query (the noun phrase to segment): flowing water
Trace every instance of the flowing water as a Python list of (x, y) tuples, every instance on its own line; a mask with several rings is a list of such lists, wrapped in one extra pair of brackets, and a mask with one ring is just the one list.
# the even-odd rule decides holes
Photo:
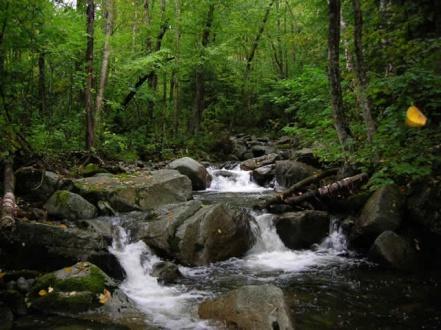
[[(345, 236), (339, 227), (337, 218), (332, 219), (329, 234), (322, 242), (308, 250), (294, 251), (285, 247), (276, 232), (271, 214), (251, 213), (257, 221), (252, 226), (257, 241), (244, 258), (235, 258), (203, 267), (179, 267), (185, 278), (177, 286), (162, 286), (150, 274), (153, 264), (161, 260), (142, 242), (131, 242), (128, 235), (115, 218), (116, 233), (111, 251), (117, 257), (128, 276), (120, 287), (136, 304), (145, 315), (147, 325), (163, 329), (205, 329), (216, 328), (216, 324), (199, 320), (197, 316), (197, 306), (203, 300), (244, 285), (270, 283), (278, 285), (285, 293), (298, 329), (437, 329), (441, 324), (439, 313), (441, 288), (436, 274), (422, 276), (384, 272), (348, 250)], [(251, 202), (271, 195), (272, 189), (259, 187), (250, 180), (250, 173), (236, 169), (230, 171), (210, 169), (214, 179), (210, 188), (194, 197), (207, 203), (223, 201), (235, 206), (248, 207)]]

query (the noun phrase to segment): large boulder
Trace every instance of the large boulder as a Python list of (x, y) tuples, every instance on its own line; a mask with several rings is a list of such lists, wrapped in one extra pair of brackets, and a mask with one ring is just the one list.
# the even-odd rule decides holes
[(169, 164), (169, 168), (179, 171), (182, 174), (187, 176), (191, 181), (193, 190), (201, 190), (205, 189), (209, 187), (212, 179), (210, 175), (202, 164), (189, 157), (186, 157), (175, 160)]
[(54, 193), (45, 204), (44, 207), (47, 211), (49, 215), (56, 217), (70, 220), (83, 219), (89, 219), (94, 218), (97, 214), (97, 210), (95, 206), (89, 202), (79, 195), (66, 190), (59, 190)]
[(369, 251), (369, 258), (374, 261), (386, 267), (402, 270), (415, 270), (418, 264), (418, 254), (416, 250), (412, 245), (410, 241), (402, 237), (391, 231), (386, 231), (379, 235)]
[(71, 228), (62, 225), (23, 221), (16, 221), (16, 231), (12, 234), (7, 234), (0, 232), (0, 268), (13, 269), (33, 269), (43, 271), (52, 271), (68, 264), (72, 264), (78, 261), (89, 261), (97, 265), (108, 274), (117, 278), (122, 278), (124, 273), (117, 259), (108, 250), (111, 241), (102, 235), (89, 231)]
[(46, 201), (56, 190), (67, 184), (67, 181), (57, 174), (50, 171), (46, 171), (30, 167), (17, 171), (16, 176), (16, 192), (18, 195), (25, 196), (30, 199), (42, 202)]
[(92, 177), (76, 180), (73, 183), (75, 188), (78, 193), (87, 199), (96, 203), (101, 200), (105, 200), (109, 202), (112, 208), (117, 211), (128, 211), (140, 209), (144, 210), (161, 206), (166, 204), (182, 202), (186, 201), (192, 198), (192, 185), (189, 178), (174, 170), (159, 170), (148, 172), (140, 172), (135, 175), (124, 174), (120, 175)]
[(365, 248), (369, 247), (382, 232), (389, 230), (394, 231), (400, 226), (402, 219), (402, 214), (404, 203), (404, 199), (399, 189), (396, 185), (389, 185), (381, 188), (374, 193), (369, 199), (363, 208), (360, 215), (356, 220), (349, 237), (353, 245), (357, 247)]
[(251, 176), (253, 180), (254, 181), (258, 184), (262, 186), (264, 186), (268, 184), (273, 180), (274, 176), (274, 165), (272, 164), (273, 165), (268, 165), (260, 167), (254, 170), (253, 171)]
[(199, 201), (192, 201), (182, 204), (170, 205), (158, 210), (155, 219), (138, 225), (137, 238), (143, 239), (146, 243), (160, 254), (177, 259), (180, 263), (188, 265), (205, 265), (210, 263), (244, 255), (254, 242), (254, 237), (251, 230), (250, 223), (254, 219), (245, 212), (231, 209), (221, 203), (207, 206), (203, 206)]
[(290, 312), (281, 289), (273, 285), (250, 285), (231, 291), (220, 297), (203, 302), (199, 307), (198, 314), (203, 319), (212, 319), (224, 322), (229, 329), (246, 329), (272, 330), (276, 329), (285, 330), (295, 329), (290, 317)]
[(329, 234), (329, 228), (330, 218), (327, 212), (311, 210), (285, 213), (276, 218), (275, 223), (277, 232), (285, 246), (292, 249), (308, 249), (312, 244), (319, 243)]
[(413, 184), (407, 201), (407, 210), (406, 215), (409, 220), (415, 224), (424, 228), (428, 231), (438, 236), (441, 236), (441, 183), (440, 179), (432, 178)]
[(46, 274), (38, 278), (32, 288), (31, 295), (31, 308), (47, 313), (54, 312), (66, 312), (73, 313), (82, 312), (97, 308), (106, 303), (111, 297), (111, 293), (116, 287), (115, 283), (98, 267), (88, 262), (80, 262), (72, 266), (64, 268), (51, 273)]
[(301, 162), (289, 160), (285, 160), (281, 161), (277, 161), (275, 167), (275, 177), (279, 185), (285, 187), (289, 187), (294, 184), (318, 172), (316, 168)]
[(260, 167), (272, 164), (279, 158), (279, 155), (275, 153), (271, 153), (271, 154), (266, 155), (255, 158), (249, 159), (245, 161), (243, 161), (240, 165), (241, 170), (251, 171)]

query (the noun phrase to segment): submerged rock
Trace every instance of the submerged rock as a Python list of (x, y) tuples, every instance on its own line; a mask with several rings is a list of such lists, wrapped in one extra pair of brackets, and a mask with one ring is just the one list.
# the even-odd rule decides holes
[(0, 231), (0, 268), (21, 269), (33, 269), (43, 271), (51, 271), (76, 262), (80, 260), (92, 262), (100, 267), (108, 274), (117, 278), (122, 278), (123, 274), (122, 268), (116, 258), (107, 250), (110, 243), (104, 236), (91, 231), (69, 228), (63, 225), (45, 224), (36, 222), (16, 221), (16, 231), (11, 235), (4, 235)]
[(178, 266), (171, 262), (163, 261), (157, 263), (153, 265), (151, 274), (152, 276), (157, 278), (159, 282), (165, 284), (169, 284), (176, 283), (177, 280), (182, 277), (182, 273), (179, 270)]
[(54, 193), (45, 204), (44, 207), (47, 211), (49, 215), (56, 217), (70, 220), (85, 219), (91, 219), (97, 215), (97, 210), (95, 206), (90, 203), (85, 199), (79, 195), (65, 190), (59, 190)]
[(159, 170), (148, 172), (141, 172), (134, 175), (123, 174), (121, 175), (92, 177), (76, 180), (74, 182), (74, 187), (82, 196), (91, 201), (96, 202), (100, 200), (107, 200), (115, 211), (128, 211), (140, 209), (143, 210), (154, 208), (167, 204), (181, 202), (191, 199), (192, 195), (192, 186), (189, 178), (174, 170)]
[(253, 245), (254, 238), (250, 225), (252, 217), (243, 211), (232, 210), (222, 203), (207, 206), (203, 206), (200, 201), (191, 201), (186, 203), (170, 205), (158, 210), (156, 217), (152, 220), (139, 225), (137, 231), (137, 237), (143, 239), (148, 245), (162, 254), (176, 259), (181, 263), (188, 265), (204, 265), (214, 262), (242, 256)]
[(312, 244), (319, 243), (328, 235), (330, 219), (328, 213), (320, 211), (309, 210), (307, 211), (285, 213), (277, 217), (275, 221), (277, 232), (283, 242), (288, 248), (295, 249), (308, 249)]
[(225, 322), (228, 328), (235, 329), (265, 329), (272, 330), (277, 329), (284, 330), (295, 329), (289, 315), (289, 309), (286, 303), (282, 290), (274, 285), (250, 285), (231, 291), (220, 297), (203, 302), (199, 307), (199, 316), (203, 319), (211, 319)]
[(402, 219), (402, 212), (404, 204), (404, 199), (397, 186), (393, 185), (388, 185), (377, 190), (369, 199), (363, 208), (360, 215), (356, 220), (353, 228), (350, 234), (350, 239), (352, 244), (358, 247), (369, 247), (382, 232), (389, 230), (394, 231), (400, 226)]
[(386, 231), (379, 235), (373, 244), (369, 252), (369, 258), (374, 261), (379, 263), (384, 266), (401, 270), (409, 270), (416, 269), (418, 262), (418, 256), (417, 252), (411, 243), (411, 242), (391, 231)]
[(172, 162), (167, 166), (170, 168), (178, 171), (182, 174), (188, 177), (191, 181), (193, 190), (203, 190), (209, 187), (212, 179), (211, 176), (203, 165), (193, 159), (189, 157), (183, 157)]
[(288, 160), (282, 161), (277, 161), (275, 167), (275, 176), (278, 184), (284, 187), (289, 187), (294, 184), (314, 174), (319, 170), (311, 166), (301, 162)]

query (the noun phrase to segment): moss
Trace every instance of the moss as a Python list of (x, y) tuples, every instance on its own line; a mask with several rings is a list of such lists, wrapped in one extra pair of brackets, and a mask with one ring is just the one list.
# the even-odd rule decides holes
[(106, 173), (107, 171), (101, 168), (97, 165), (92, 163), (90, 163), (85, 166), (81, 168), (80, 169), (80, 174), (84, 176), (92, 176), (98, 173)]
[(47, 290), (49, 287), (53, 287), (56, 282), (56, 277), (53, 273), (49, 273), (41, 276), (37, 278), (32, 288), (31, 292), (37, 295), (39, 291), (43, 289)]
[(56, 204), (62, 206), (66, 206), (69, 200), (70, 196), (70, 192), (66, 190), (61, 190), (56, 192)]
[(74, 276), (61, 280), (57, 280), (55, 284), (54, 283), (54, 288), (58, 290), (67, 292), (74, 291), (89, 291), (95, 293), (100, 293), (104, 291), (105, 285), (106, 280), (105, 275), (99, 268), (93, 265), (88, 264), (90, 268), (86, 270), (88, 273), (81, 276)]
[(96, 295), (90, 292), (73, 292), (69, 293), (57, 292), (55, 291), (43, 297), (38, 297), (32, 301), (32, 308), (42, 311), (49, 312), (55, 312), (59, 311), (64, 312), (72, 312), (74, 313), (83, 312), (99, 306)]

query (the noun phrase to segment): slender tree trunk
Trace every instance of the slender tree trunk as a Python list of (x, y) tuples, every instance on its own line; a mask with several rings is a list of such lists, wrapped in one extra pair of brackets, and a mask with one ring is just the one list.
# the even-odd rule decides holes
[(100, 137), (102, 128), (101, 121), (102, 113), (104, 102), (104, 98), (106, 86), (108, 75), (109, 62), (111, 50), (110, 45), (110, 40), (112, 32), (113, 26), (113, 0), (105, 0), (105, 19), (106, 17), (105, 26), (105, 36), (103, 52), (103, 57), (101, 67), (99, 86), (96, 101), (96, 129), (98, 133)]
[(181, 0), (175, 0), (175, 15), (176, 19), (175, 40), (176, 67), (173, 71), (172, 82), (173, 80), (173, 90), (172, 88), (173, 96), (173, 134), (175, 138), (178, 134), (179, 128), (180, 102), (180, 87), (178, 74), (178, 70), (180, 63), (180, 54), (181, 32)]
[(88, 151), (94, 148), (95, 142), (95, 115), (94, 111), (92, 94), (93, 82), (93, 58), (94, 36), (94, 29), (95, 7), (94, 0), (87, 0), (87, 7), (86, 11), (87, 15), (87, 37), (86, 60), (86, 85), (84, 93), (85, 95), (86, 124), (86, 147)]
[[(204, 66), (199, 65), (196, 70), (195, 79), (195, 98), (192, 118), (189, 126), (191, 134), (197, 134), (199, 131), (203, 112), (205, 108), (205, 81)], [(210, 37), (213, 23), (215, 6), (214, 2), (211, 2), (208, 9), (207, 16), (204, 28), (202, 35), (201, 43), (203, 49), (207, 47), (210, 41)]]
[(39, 90), (40, 113), (42, 114), (46, 114), (47, 112), (47, 108), (46, 87), (46, 76), (45, 71), (46, 73), (45, 62), (45, 56), (44, 52), (40, 52), (38, 60), (39, 76), (39, 82), (38, 86)]
[(363, 18), (359, 0), (353, 0), (352, 2), (353, 6), (355, 23), (354, 21), (354, 34), (355, 56), (355, 62), (356, 84), (357, 94), (363, 117), (367, 130), (368, 141), (372, 142), (376, 127), (371, 111), (371, 103), (367, 94), (368, 80), (363, 52), (363, 43), (362, 39), (363, 25)]
[(346, 150), (349, 148), (348, 144), (351, 134), (345, 114), (342, 94), (340, 70), (339, 58), (340, 52), (339, 46), (340, 44), (340, 24), (341, 4), (340, 0), (329, 0), (329, 20), (328, 43), (328, 75), (330, 83), (330, 88), (334, 125), (336, 129), (339, 141)]
[(15, 198), (14, 189), (15, 191), (15, 177), (13, 169), (13, 161), (9, 159), (4, 162), (4, 194), (2, 202), (2, 209), (0, 221), (0, 230), (14, 230), (15, 226), (15, 222), (14, 215), (16, 209)]

